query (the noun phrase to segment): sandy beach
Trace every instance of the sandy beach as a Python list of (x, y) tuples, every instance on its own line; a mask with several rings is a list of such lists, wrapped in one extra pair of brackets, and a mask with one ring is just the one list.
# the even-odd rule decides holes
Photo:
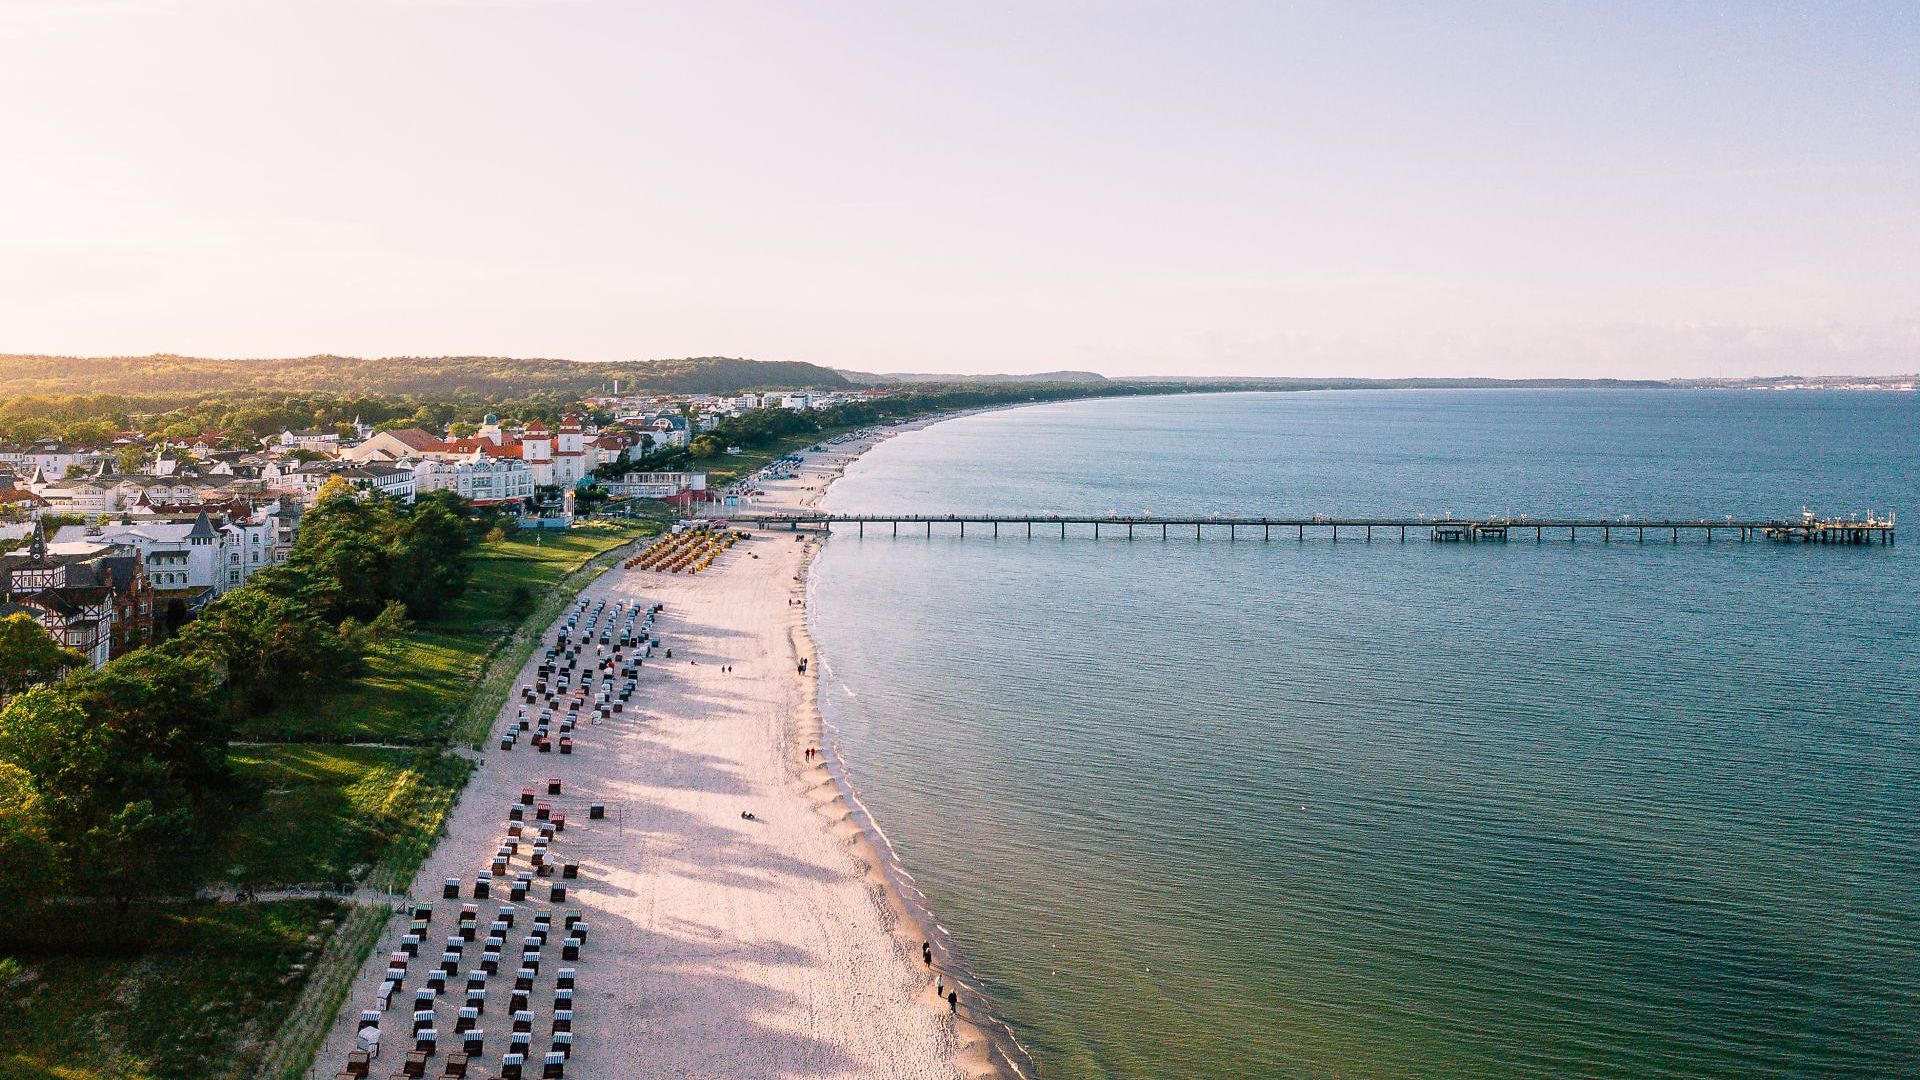
[[(504, 884), (476, 900), (473, 884), (507, 834), (509, 808), (530, 784), (568, 823), (552, 842), (552, 860), (580, 863), (564, 902), (551, 902), (546, 878), (536, 882), (505, 941), (515, 962), (533, 915), (552, 913), (557, 938), (565, 913), (578, 913), (592, 928), (577, 960), (562, 962), (550, 941), (529, 995), (532, 1035), (525, 1076), (538, 1077), (551, 1037), (556, 972), (564, 965), (577, 971), (570, 1078), (683, 1077), (948, 1078), (991, 1074), (986, 1039), (934, 992), (939, 971), (922, 963), (920, 930), (892, 896), (828, 769), (804, 753), (820, 733), (815, 676), (796, 669), (813, 651), (805, 635), (804, 576), (815, 538), (771, 531), (737, 544), (700, 576), (611, 569), (580, 594), (593, 602), (664, 605), (654, 624), (660, 647), (639, 671), (637, 691), (625, 712), (577, 728), (574, 754), (537, 753), (523, 740), (509, 752), (490, 746), (409, 895), (434, 910), (406, 979), (379, 1021), (382, 1045), (370, 1075), (397, 1074), (412, 1046), (414, 995), (457, 925), (461, 904), (477, 905), (481, 938), (503, 902)], [(409, 920), (396, 915), (359, 975), (315, 1065), (314, 1075), (334, 1076), (354, 1048), (358, 1015), (371, 1007)], [(861, 441), (810, 454), (795, 479), (765, 484), (753, 510), (813, 504), (845, 463), (872, 444)], [(505, 962), (489, 983), (479, 1026), (486, 1034), (484, 1052), (469, 1063), (468, 1075), (498, 1077), (507, 1044), (515, 963)], [(440, 1049), (426, 1073), (438, 1077), (448, 1053), (461, 1050), (455, 1019), (480, 946), (474, 943), (458, 960), (458, 974), (432, 1002)], [(509, 726), (522, 703), (517, 693), (503, 710), (498, 727)], [(442, 898), (446, 878), (461, 880), (460, 899)], [(545, 796), (548, 776), (562, 780), (562, 795)], [(588, 805), (603, 802), (606, 818), (589, 821)], [(520, 681), (531, 685), (538, 652)], [(524, 847), (511, 869), (527, 867)]]

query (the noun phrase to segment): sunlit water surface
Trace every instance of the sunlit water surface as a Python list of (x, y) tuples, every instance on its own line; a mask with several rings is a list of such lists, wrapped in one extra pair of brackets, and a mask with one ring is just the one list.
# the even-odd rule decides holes
[[(1920, 1075), (1920, 538), (1869, 548), (1556, 538), (1470, 545), (1343, 539), (1092, 538), (936, 532), (834, 536), (813, 582), (829, 709), (849, 772), (978, 978), (1049, 1077), (1889, 1077)], [(1920, 508), (1920, 401), (1911, 394), (1475, 391), (1218, 395), (1070, 403), (976, 415), (892, 439), (854, 465), (827, 502), (838, 511), (1293, 515), (1534, 513), (1716, 516)]]

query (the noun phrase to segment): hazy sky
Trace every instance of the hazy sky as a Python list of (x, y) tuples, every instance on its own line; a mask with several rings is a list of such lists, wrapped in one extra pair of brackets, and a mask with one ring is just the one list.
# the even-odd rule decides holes
[(0, 351), (278, 355), (506, 354), (601, 359), (715, 354), (802, 360), (865, 370), (1251, 374), (1713, 375), (1920, 370), (1920, 3), (1626, 3), (782, 2), (557, 0), (0, 0)]

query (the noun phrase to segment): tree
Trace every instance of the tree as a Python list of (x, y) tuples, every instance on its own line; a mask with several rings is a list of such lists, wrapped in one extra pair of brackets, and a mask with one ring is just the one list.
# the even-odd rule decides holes
[(123, 915), (135, 898), (176, 895), (190, 891), (212, 848), (186, 807), (162, 808), (149, 799), (126, 802), (104, 815), (81, 835), (69, 860), (69, 881), (84, 893), (111, 898)]
[(15, 904), (43, 893), (50, 878), (56, 877), (55, 849), (49, 834), (44, 804), (28, 772), (16, 765), (0, 762), (0, 904)]
[(456, 421), (448, 428), (448, 435), (454, 439), (470, 438), (476, 434), (478, 429), (476, 425), (465, 421)]
[(472, 542), (472, 535), (465, 522), (440, 501), (424, 501), (415, 506), (395, 539), (397, 548), (393, 579), (399, 595), (406, 603), (408, 610), (417, 616), (432, 616), (445, 602), (463, 593), (467, 583), (469, 567), (463, 556)]
[[(191, 805), (202, 818), (224, 809), (235, 782), (227, 761), (227, 745), (233, 731), (220, 702), (221, 681), (211, 659), (172, 647), (136, 649), (99, 669), (74, 675), (60, 689), (82, 710), (95, 731), (106, 734), (117, 763), (136, 763), (139, 769), (159, 768), (170, 789), (164, 801)], [(138, 794), (157, 797), (157, 793), (143, 789)]]
[(84, 664), (86, 659), (77, 652), (61, 647), (32, 616), (22, 612), (16, 612), (0, 619), (0, 696), (49, 679), (65, 670)]
[(121, 448), (115, 455), (118, 471), (124, 474), (135, 474), (140, 473), (146, 462), (147, 458), (146, 448), (136, 444), (131, 444)]
[(17, 695), (0, 710), (0, 761), (26, 771), (47, 807), (52, 821), (74, 821), (94, 800), (94, 793), (110, 778), (113, 755), (108, 734), (92, 725), (79, 705), (57, 689), (41, 687)]
[[(262, 709), (305, 692), (339, 682), (353, 673), (360, 659), (347, 651), (334, 631), (305, 603), (265, 587), (242, 587), (211, 603), (169, 645), (208, 660), (223, 669), (238, 703), (248, 709)], [(257, 576), (256, 581), (280, 572), (269, 571)]]
[(70, 442), (86, 446), (103, 446), (111, 442), (119, 432), (118, 425), (110, 420), (102, 419), (85, 419), (69, 422), (64, 426), (61, 433), (63, 438)]
[(373, 651), (391, 649), (398, 645), (413, 626), (405, 604), (397, 600), (391, 602), (373, 619), (364, 623), (350, 617), (340, 624), (337, 635), (346, 649), (354, 655), (365, 655)]
[(703, 434), (692, 440), (689, 450), (694, 458), (703, 460), (719, 456), (725, 452), (727, 444), (724, 440), (712, 434)]
[(9, 437), (20, 442), (35, 442), (53, 437), (57, 430), (52, 422), (42, 417), (28, 416), (13, 420), (9, 424)]
[(329, 478), (323, 483), (316, 494), (316, 503), (321, 503), (342, 498), (351, 499), (356, 496), (356, 490), (352, 484), (343, 477), (335, 475)]

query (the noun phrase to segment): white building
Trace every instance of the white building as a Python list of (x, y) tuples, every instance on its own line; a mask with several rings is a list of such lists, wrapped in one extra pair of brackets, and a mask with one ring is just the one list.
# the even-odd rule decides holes
[(553, 475), (550, 483), (569, 488), (584, 480), (598, 463), (597, 451), (590, 445), (578, 417), (569, 416), (564, 418), (556, 433), (553, 451)]
[(199, 513), (193, 522), (150, 521), (136, 524), (118, 523), (84, 526), (62, 526), (49, 540), (49, 550), (55, 553), (72, 553), (117, 544), (132, 547), (144, 559), (150, 584), (158, 592), (205, 591), (211, 595), (223, 591), (219, 586), (220, 536), (205, 513)]
[(258, 571), (284, 562), (291, 548), (298, 517), (280, 506), (268, 506), (247, 517), (216, 521), (200, 511), (192, 521), (146, 520), (63, 526), (50, 538), (50, 550), (75, 552), (107, 545), (125, 545), (141, 555), (151, 586), (159, 592), (216, 596), (241, 586)]
[(0, 464), (11, 465), (17, 476), (30, 476), (37, 471), (48, 480), (62, 480), (70, 472), (90, 472), (96, 470), (107, 458), (105, 452), (78, 448), (55, 442), (27, 445), (0, 446)]
[(606, 482), (603, 487), (613, 496), (648, 498), (666, 498), (688, 491), (702, 491), (706, 490), (707, 474), (703, 472), (632, 472), (622, 475), (618, 480)]
[(389, 497), (411, 504), (416, 497), (416, 476), (412, 469), (376, 464), (343, 466), (337, 463), (313, 463), (294, 471), (304, 503), (311, 504), (327, 481), (335, 477), (341, 478), (357, 490)]
[(295, 430), (289, 429), (283, 431), (278, 439), (279, 445), (286, 450), (301, 449), (332, 456), (336, 454), (340, 445), (340, 435), (335, 431), (313, 430)]
[(496, 505), (525, 502), (533, 497), (535, 484), (533, 472), (524, 461), (507, 458), (490, 458), (477, 451), (464, 460), (449, 460), (441, 458), (425, 458), (410, 464), (416, 479), (416, 492), (423, 493), (442, 490), (451, 491), (479, 505)]
[(216, 562), (215, 593), (222, 593), (241, 586), (255, 573), (284, 561), (289, 545), (280, 544), (280, 523), (276, 515), (264, 512), (254, 519), (229, 521), (220, 526)]

